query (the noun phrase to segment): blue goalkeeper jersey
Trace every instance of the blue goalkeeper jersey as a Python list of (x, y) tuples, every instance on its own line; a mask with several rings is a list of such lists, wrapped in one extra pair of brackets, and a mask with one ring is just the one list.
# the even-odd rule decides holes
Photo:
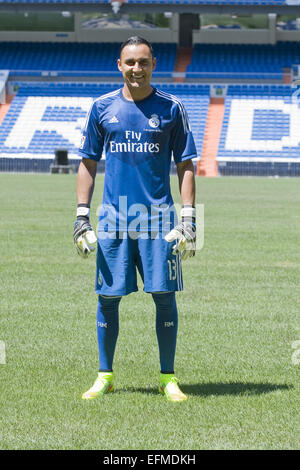
[[(103, 95), (94, 101), (89, 111), (80, 144), (79, 155), (83, 157), (98, 161), (105, 155), (105, 177), (101, 217), (117, 221), (117, 227), (127, 225), (135, 217), (137, 208), (147, 208), (146, 225), (155, 217), (152, 207), (169, 207), (173, 205), (170, 187), (170, 167), (172, 155), (176, 164), (189, 159), (196, 157), (196, 148), (185, 108), (179, 99), (172, 95), (153, 88), (152, 93), (146, 98), (140, 101), (130, 101), (125, 99), (121, 89)], [(110, 225), (114, 229), (114, 221)], [(132, 205), (134, 210), (130, 212)]]

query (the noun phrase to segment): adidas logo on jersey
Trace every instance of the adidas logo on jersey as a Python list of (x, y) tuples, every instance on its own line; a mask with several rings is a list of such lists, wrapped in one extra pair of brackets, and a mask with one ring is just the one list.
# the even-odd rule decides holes
[(114, 116), (107, 122), (112, 123), (118, 123), (119, 121), (116, 116)]

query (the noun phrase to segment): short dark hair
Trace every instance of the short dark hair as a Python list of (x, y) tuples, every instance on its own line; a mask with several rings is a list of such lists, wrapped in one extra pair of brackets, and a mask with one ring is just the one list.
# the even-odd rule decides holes
[(122, 51), (126, 46), (131, 45), (136, 45), (145, 44), (149, 49), (151, 53), (152, 57), (154, 57), (154, 54), (152, 46), (147, 40), (139, 36), (133, 36), (129, 38), (126, 41), (121, 44), (120, 51), (120, 58), (121, 56)]

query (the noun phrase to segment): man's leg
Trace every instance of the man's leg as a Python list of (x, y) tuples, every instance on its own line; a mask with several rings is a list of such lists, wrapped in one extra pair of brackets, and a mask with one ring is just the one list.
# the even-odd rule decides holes
[(158, 343), (161, 369), (161, 373), (169, 374), (174, 373), (174, 365), (178, 324), (178, 316), (175, 296), (175, 292), (168, 292), (166, 293), (154, 293), (152, 294), (156, 307), (156, 331)]
[(113, 391), (113, 372), (112, 372), (114, 353), (118, 336), (119, 325), (118, 308), (122, 296), (138, 290), (137, 286), (136, 271), (134, 260), (134, 256), (137, 243), (129, 239), (117, 236), (117, 238), (98, 238), (97, 262), (96, 271), (95, 290), (99, 297), (97, 312), (97, 330), (99, 353), (99, 372), (95, 383), (88, 391), (83, 394), (82, 399), (89, 399), (95, 398), (108, 392)]
[(113, 359), (119, 331), (119, 304), (122, 297), (112, 297), (99, 295), (99, 298), (97, 312), (97, 331), (99, 354), (99, 371), (98, 376), (93, 386), (86, 392), (82, 396), (83, 399), (92, 399), (110, 392), (114, 392), (113, 383)]
[(165, 395), (169, 401), (176, 402), (183, 401), (187, 399), (186, 395), (183, 394), (178, 385), (178, 380), (174, 374), (174, 365), (178, 324), (178, 316), (175, 296), (175, 292), (168, 292), (164, 293), (152, 293), (153, 298), (156, 305), (156, 332), (158, 341), (160, 361), (161, 370), (159, 392)]
[(183, 288), (180, 256), (173, 255), (173, 247), (160, 236), (154, 239), (139, 239), (139, 255), (137, 266), (144, 282), (144, 290), (152, 294), (156, 307), (156, 328), (159, 350), (161, 370), (159, 391), (165, 395), (169, 401), (183, 401), (187, 398), (181, 391), (177, 384), (179, 382), (174, 375), (174, 362), (176, 346), (178, 322), (178, 316), (175, 295), (175, 291), (179, 291)]
[(112, 372), (114, 354), (118, 336), (119, 328), (119, 304), (122, 297), (112, 297), (99, 295), (99, 298), (97, 312), (97, 333), (99, 353), (99, 372)]

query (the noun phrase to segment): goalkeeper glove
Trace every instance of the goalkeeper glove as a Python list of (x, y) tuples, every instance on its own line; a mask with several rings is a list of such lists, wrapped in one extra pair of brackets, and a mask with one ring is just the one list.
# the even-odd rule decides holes
[(176, 255), (180, 253), (183, 260), (195, 255), (196, 243), (196, 227), (195, 223), (196, 213), (196, 209), (191, 205), (184, 205), (181, 210), (181, 222), (177, 225), (164, 237), (167, 242), (172, 242), (176, 239), (176, 243), (173, 248), (173, 254)]
[(74, 241), (78, 254), (84, 258), (87, 258), (90, 253), (95, 250), (97, 243), (97, 238), (91, 226), (89, 219), (90, 209), (86, 204), (79, 204), (77, 208), (77, 219), (74, 225), (74, 233), (73, 235)]

